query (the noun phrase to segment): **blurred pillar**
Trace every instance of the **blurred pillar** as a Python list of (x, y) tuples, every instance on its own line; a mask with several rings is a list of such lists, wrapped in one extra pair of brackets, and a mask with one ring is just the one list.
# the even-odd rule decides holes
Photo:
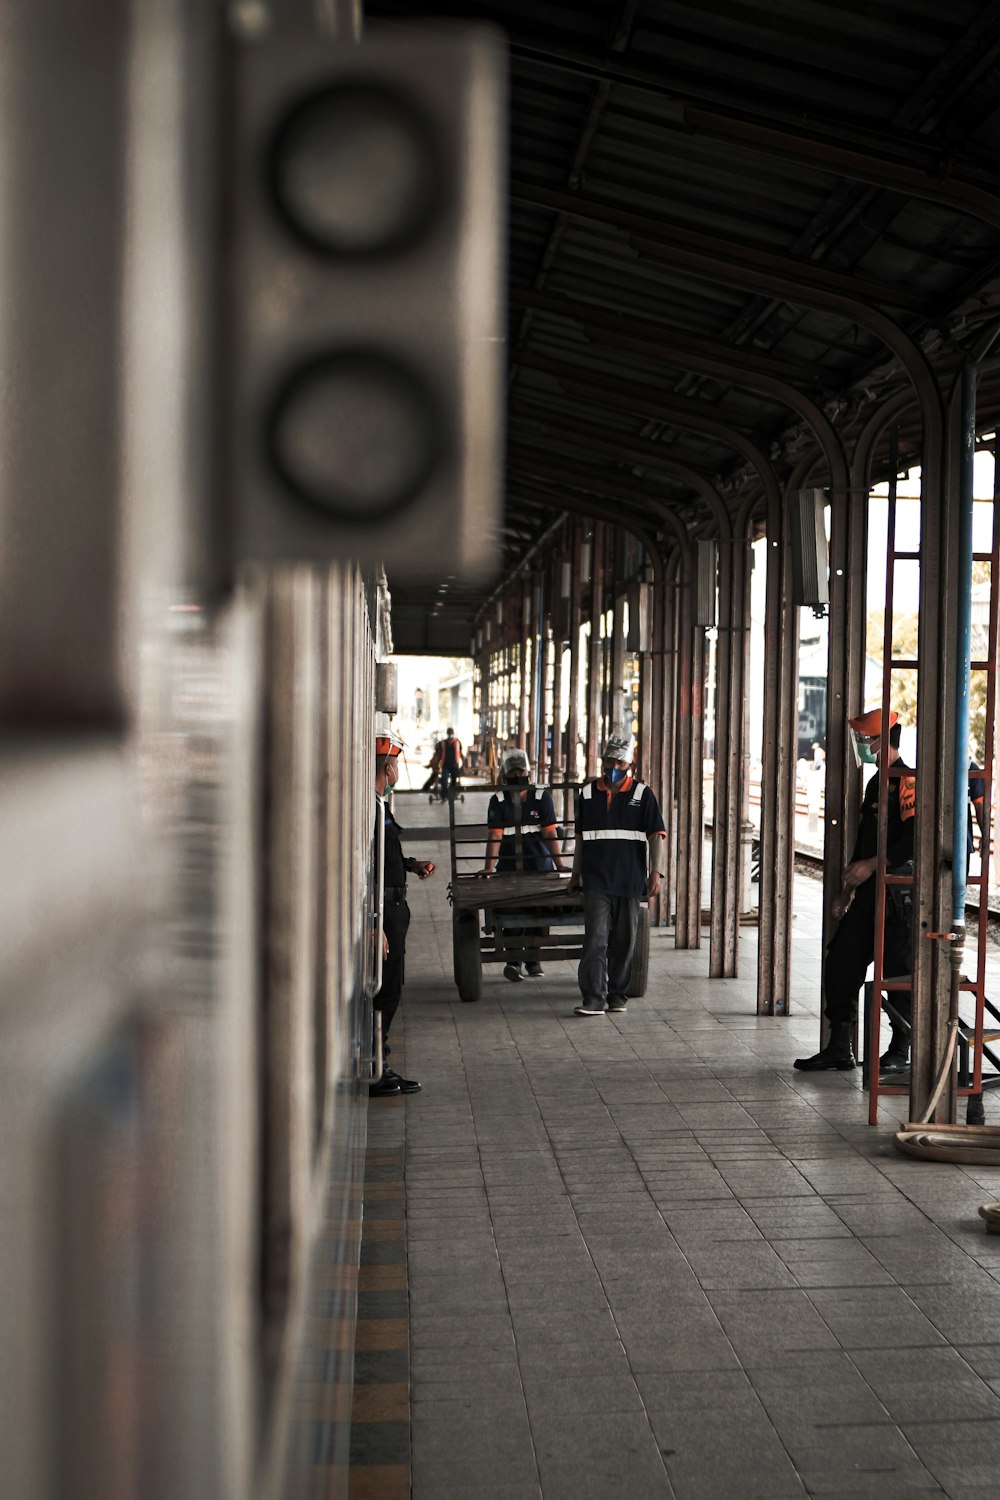
[(678, 948), (700, 948), (702, 850), (704, 835), (703, 790), (705, 641), (703, 628), (694, 625), (691, 571), (689, 567), (681, 597), (678, 635), (679, 681), (677, 724), (678, 770), (676, 944)]
[(605, 528), (600, 522), (594, 525), (591, 556), (590, 633), (588, 656), (586, 762), (584, 776), (589, 777), (597, 774), (600, 767), (600, 743), (603, 676), (602, 665), (601, 621), (604, 598), (604, 557)]

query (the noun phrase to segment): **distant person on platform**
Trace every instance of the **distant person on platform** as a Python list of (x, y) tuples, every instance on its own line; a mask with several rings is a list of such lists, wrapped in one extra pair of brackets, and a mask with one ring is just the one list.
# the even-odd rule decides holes
[(433, 747), (430, 761), (426, 763), (425, 768), (430, 772), (421, 788), (421, 792), (433, 792), (437, 789), (440, 772), (440, 742)]
[[(794, 1066), (801, 1071), (848, 1070), (856, 1066), (852, 1043), (860, 990), (875, 953), (879, 790), (883, 769), (879, 763), (882, 723), (881, 710), (875, 709), (848, 720), (859, 765), (873, 762), (880, 767), (865, 789), (855, 847), (844, 874), (842, 890), (833, 902), (832, 913), (839, 924), (826, 952), (824, 1013), (831, 1026), (827, 1045), (811, 1057), (796, 1060)], [(885, 860), (887, 874), (913, 874), (916, 781), (912, 774), (889, 776)], [(882, 973), (887, 980), (912, 973), (912, 887), (886, 885)], [(889, 1074), (905, 1070), (909, 1051), (909, 1032), (890, 1018), (893, 1032), (889, 1048), (880, 1060), (880, 1072)], [(901, 728), (896, 711), (889, 714), (887, 769), (910, 771), (899, 755)], [(890, 991), (890, 1001), (905, 1019), (909, 1014), (910, 992)]]
[(447, 726), (445, 738), (438, 744), (440, 784), (440, 798), (442, 802), (448, 802), (450, 791), (457, 786), (459, 774), (463, 764), (463, 747), (452, 726)]
[(404, 856), (400, 838), (401, 829), (394, 819), (390, 806), (392, 790), (398, 779), (398, 759), (403, 742), (392, 733), (377, 733), (375, 738), (376, 848), (378, 837), (378, 818), (384, 821), (384, 838), (382, 949), (383, 953), (381, 985), (374, 998), (374, 1008), (381, 1013), (384, 1063), (381, 1079), (369, 1087), (370, 1097), (396, 1096), (420, 1091), (419, 1082), (401, 1077), (388, 1066), (390, 1026), (400, 1002), (404, 978), (405, 949), (410, 913), (406, 898), (406, 873), (414, 873), (423, 881), (434, 873), (434, 863)]
[(577, 976), (583, 1000), (573, 1013), (585, 1017), (625, 1011), (642, 899), (658, 895), (660, 887), (660, 867), (665, 829), (659, 806), (650, 788), (633, 777), (634, 743), (630, 735), (618, 731), (609, 737), (603, 749), (601, 777), (581, 788), (576, 805), (576, 838), (571, 888), (582, 889), (585, 927), (584, 949)]

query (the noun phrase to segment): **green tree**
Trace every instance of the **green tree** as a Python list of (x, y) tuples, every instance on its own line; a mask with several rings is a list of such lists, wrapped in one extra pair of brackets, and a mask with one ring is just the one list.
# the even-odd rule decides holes
[[(890, 687), (890, 708), (898, 712), (904, 723), (915, 724), (917, 713), (918, 673), (910, 669), (893, 670)], [(892, 653), (895, 658), (917, 660), (919, 615), (913, 614), (894, 618)], [(884, 627), (884, 612), (880, 610), (868, 611), (866, 622), (866, 654), (881, 666), (883, 659)]]
[[(893, 670), (890, 689), (890, 708), (897, 711), (905, 724), (916, 724), (918, 701), (918, 673), (910, 669)], [(970, 737), (974, 744), (977, 758), (982, 760), (985, 744), (987, 693), (987, 672), (972, 672), (970, 684)], [(894, 617), (892, 652), (895, 659), (918, 660), (919, 614)], [(880, 610), (868, 611), (866, 622), (866, 653), (877, 663), (882, 664), (884, 639), (884, 612)], [(977, 561), (973, 563), (973, 586), (990, 582), (990, 563)], [(973, 659), (977, 657), (980, 649), (973, 643)]]

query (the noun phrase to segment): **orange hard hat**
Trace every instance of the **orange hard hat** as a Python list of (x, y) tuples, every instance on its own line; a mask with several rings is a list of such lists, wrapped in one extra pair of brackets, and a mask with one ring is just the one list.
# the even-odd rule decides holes
[[(880, 735), (882, 730), (882, 714), (881, 709), (876, 708), (867, 711), (857, 716), (847, 719), (851, 729), (863, 736), (868, 738)], [(895, 711), (890, 711), (888, 719), (890, 729), (898, 722), (899, 714)]]
[(391, 732), (377, 732), (375, 738), (375, 752), (377, 756), (398, 756), (403, 748), (403, 743), (399, 736)]

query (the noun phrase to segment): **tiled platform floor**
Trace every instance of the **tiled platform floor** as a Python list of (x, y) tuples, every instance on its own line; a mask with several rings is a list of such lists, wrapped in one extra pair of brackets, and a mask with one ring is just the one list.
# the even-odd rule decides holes
[(577, 1019), (573, 966), (551, 964), (544, 979), (513, 985), (489, 969), (481, 1003), (463, 1006), (452, 984), (450, 915), (441, 881), (415, 890), (404, 1007), (407, 1072), (424, 1083), (420, 1095), (372, 1107), (403, 1114), (407, 1258), (409, 1271), (412, 1479), (414, 1500), (601, 1500), (676, 1496), (680, 1500), (945, 1496), (966, 1500), (1000, 1494), (1000, 1238), (986, 1235), (976, 1208), (1000, 1193), (1000, 1174), (911, 1161), (896, 1153), (890, 1137), (906, 1100), (888, 1100), (884, 1125), (869, 1130), (859, 1074), (795, 1074), (790, 1061), (817, 1043), (818, 888), (801, 879), (796, 888), (796, 1014), (785, 1020), (754, 1015), (754, 938), (741, 944), (745, 979), (707, 981), (707, 952), (677, 953), (665, 931), (653, 934), (650, 991), (623, 1016)]

